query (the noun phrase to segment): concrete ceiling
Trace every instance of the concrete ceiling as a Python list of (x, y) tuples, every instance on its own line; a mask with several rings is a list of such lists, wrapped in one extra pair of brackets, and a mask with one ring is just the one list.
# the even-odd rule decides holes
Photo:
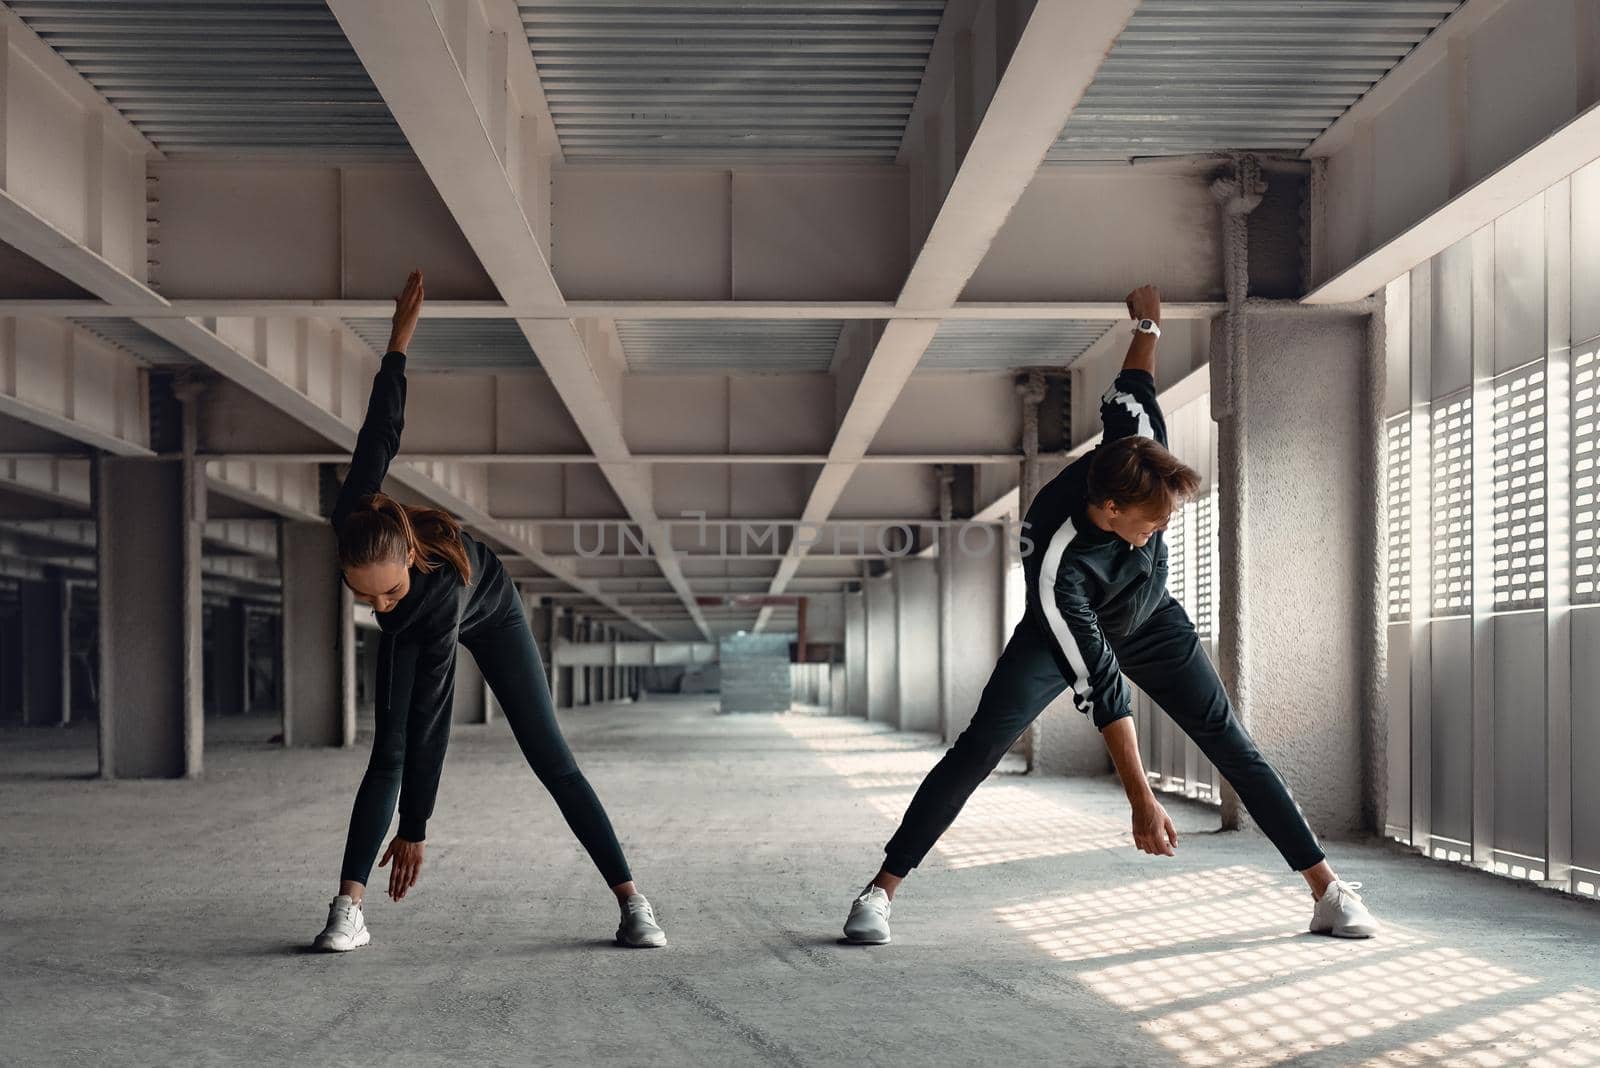
[[(1152, 280), (1168, 297), (1162, 376), (1175, 382), (1205, 363), (1210, 318), (1221, 310), (1221, 224), (1208, 187), (1222, 151), (1254, 148), (1278, 156), (1288, 212), (1304, 193), (1307, 149), (1459, 6), (1455, 2), (1226, 0), (1200, 5), (1150, 1), (875, 0), (860, 4), (517, 3), (512, 0), (275, 0), (246, 4), (0, 0), (10, 114), (0, 218), (0, 324), (21, 384), (0, 399), (0, 421), (38, 431), (20, 450), (148, 452), (140, 373), (175, 366), (210, 382), (200, 446), (240, 514), (315, 515), (317, 465), (347, 455), (388, 330), (389, 297), (413, 265), (426, 269), (431, 300), (412, 347), (413, 384), (397, 492), (456, 510), (537, 590), (634, 635), (687, 638), (789, 624), (789, 608), (698, 606), (704, 593), (829, 592), (858, 579), (880, 553), (837, 554), (794, 537), (793, 524), (930, 519), (937, 515), (936, 466), (970, 465), (980, 512), (1015, 488), (1021, 417), (1012, 378), (1022, 369), (1072, 370), (1083, 395), (1120, 361), (1124, 292)], [(692, 525), (699, 516), (779, 531), (759, 552), (727, 551)]]

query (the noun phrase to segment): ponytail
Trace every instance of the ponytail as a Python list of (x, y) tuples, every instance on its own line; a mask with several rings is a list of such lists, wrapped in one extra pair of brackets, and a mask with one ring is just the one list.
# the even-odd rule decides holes
[(451, 516), (442, 510), (406, 506), (381, 492), (362, 499), (338, 531), (338, 554), (341, 567), (358, 567), (380, 562), (403, 562), (410, 553), (416, 568), (423, 573), (431, 573), (444, 563), (453, 566), (466, 586), (471, 584), (471, 564), (462, 537), (461, 525)]

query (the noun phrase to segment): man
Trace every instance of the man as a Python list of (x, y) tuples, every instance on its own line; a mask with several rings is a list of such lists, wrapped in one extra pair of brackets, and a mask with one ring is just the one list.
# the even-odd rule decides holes
[(852, 905), (844, 932), (852, 942), (889, 943), (890, 903), (898, 886), (951, 824), (968, 798), (1041, 711), (1070, 686), (1074, 705), (1099, 727), (1130, 803), (1135, 845), (1148, 854), (1174, 856), (1178, 836), (1142, 769), (1125, 674), (1182, 727), (1233, 787), (1252, 816), (1293, 869), (1303, 875), (1315, 899), (1310, 931), (1342, 937), (1369, 938), (1379, 927), (1350, 884), (1338, 879), (1284, 783), (1244, 731), (1184, 609), (1166, 591), (1167, 561), (1163, 533), (1174, 510), (1198, 491), (1201, 476), (1167, 450), (1167, 431), (1157, 399), (1154, 371), (1161, 310), (1158, 289), (1145, 285), (1127, 296), (1127, 306), (1136, 324), (1122, 371), (1102, 399), (1103, 443), (1044, 486), (1028, 509), (1023, 525), (1027, 607), (991, 674), (971, 723), (922, 783), (890, 843), (882, 868)]

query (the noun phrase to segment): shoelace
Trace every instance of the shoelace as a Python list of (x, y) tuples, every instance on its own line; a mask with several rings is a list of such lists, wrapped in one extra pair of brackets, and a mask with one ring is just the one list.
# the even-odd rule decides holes
[(1347, 895), (1358, 903), (1364, 903), (1360, 895), (1355, 892), (1363, 887), (1362, 882), (1345, 882), (1341, 880), (1336, 880), (1335, 885), (1339, 887), (1342, 894)]

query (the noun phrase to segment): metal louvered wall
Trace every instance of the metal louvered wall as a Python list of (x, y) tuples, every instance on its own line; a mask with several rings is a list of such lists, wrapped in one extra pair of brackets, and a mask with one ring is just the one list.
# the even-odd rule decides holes
[(1503, 376), (1494, 384), (1493, 471), (1494, 484), (1493, 525), (1494, 605), (1496, 610), (1541, 608), (1544, 602), (1545, 564), (1545, 370), (1541, 365), (1519, 369)]
[[(1217, 593), (1216, 541), (1214, 524), (1216, 453), (1216, 427), (1210, 415), (1209, 394), (1168, 412), (1169, 443), (1175, 454), (1201, 472), (1203, 479), (1200, 495), (1174, 512), (1162, 537), (1167, 550), (1167, 590), (1195, 622), (1203, 654), (1214, 659), (1216, 652), (1213, 607)], [(1218, 804), (1221, 799), (1221, 778), (1193, 741), (1146, 695), (1134, 687), (1133, 713), (1147, 772), (1154, 788)]]
[(1590, 347), (1575, 356), (1572, 366), (1572, 391), (1573, 427), (1571, 461), (1572, 550), (1573, 563), (1571, 600), (1573, 604), (1600, 604), (1600, 480), (1597, 469), (1600, 464), (1600, 348)]
[(164, 153), (171, 157), (235, 155), (313, 155), (318, 159), (408, 155), (410, 147), (324, 0), (252, 0), (203, 4), (151, 0), (8, 0), (8, 6)]
[[(1598, 162), (1557, 183), (1387, 286), (1390, 604), (1387, 832), (1432, 857), (1600, 897), (1600, 784), (1591, 772), (1600, 761), (1600, 540), (1596, 461), (1600, 445), (1600, 312), (1591, 296), (1600, 286), (1600, 174)], [(1400, 583), (1409, 584), (1410, 612), (1399, 611)]]
[(762, 3), (605, 0), (601, 2), (521, 2), (518, 7), (566, 159), (722, 160), (845, 159), (889, 162), (895, 159), (944, 8), (943, 0), (863, 0), (853, 3)]
[(1388, 473), (1386, 506), (1387, 536), (1388, 619), (1392, 623), (1408, 621), (1411, 617), (1411, 552), (1412, 530), (1411, 503), (1411, 430), (1409, 413), (1402, 413), (1388, 420), (1386, 430), (1387, 469)]
[(1458, 0), (1142, 0), (1047, 157), (1051, 161), (1169, 156), (1239, 149), (1294, 153), (1304, 149), (1460, 5)]
[(1467, 392), (1436, 402), (1431, 421), (1431, 443), (1432, 529), (1435, 541), (1432, 557), (1432, 614), (1436, 617), (1466, 614), (1471, 609), (1473, 532), (1472, 517), (1472, 395)]

